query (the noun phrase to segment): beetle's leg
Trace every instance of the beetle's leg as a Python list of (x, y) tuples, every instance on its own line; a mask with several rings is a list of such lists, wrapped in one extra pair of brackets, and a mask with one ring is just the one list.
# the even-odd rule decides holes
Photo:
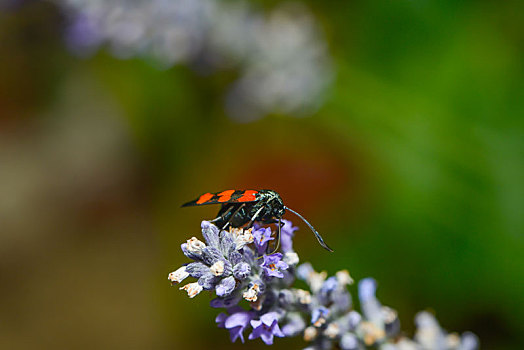
[[(268, 255), (271, 255), (277, 252), (280, 246), (281, 234), (281, 229), (282, 225), (281, 218), (279, 218), (278, 221), (272, 221), (266, 223), (271, 223), (278, 222), (277, 242), (274, 250)], [(261, 256), (257, 258), (257, 260), (262, 258), (264, 256)], [(266, 253), (267, 253), (267, 249), (266, 248)], [(267, 248), (269, 248), (269, 244), (268, 246)]]
[(280, 246), (281, 234), (281, 226), (282, 228), (281, 222), (281, 218), (279, 218), (278, 221), (278, 226), (277, 241), (275, 249), (269, 254), (271, 255), (277, 252)]
[(260, 209), (259, 208), (248, 223), (248, 227), (252, 225), (258, 215), (265, 207), (266, 206), (262, 206)]
[(235, 216), (245, 205), (245, 203), (242, 203), (233, 213), (229, 219), (226, 223), (222, 228), (223, 231), (231, 222)]
[(235, 206), (229, 206), (222, 214), (221, 212), (223, 208), (219, 211), (218, 215), (215, 219), (208, 221), (212, 223), (222, 220), (226, 218), (226, 217), (231, 211), (234, 207)]

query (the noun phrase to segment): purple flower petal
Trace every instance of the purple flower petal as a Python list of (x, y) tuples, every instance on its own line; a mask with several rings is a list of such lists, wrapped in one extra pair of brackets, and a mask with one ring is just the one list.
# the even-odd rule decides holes
[(270, 312), (261, 316), (260, 319), (266, 326), (270, 326), (274, 323), (273, 322), (278, 320), (278, 313), (276, 312)]
[(281, 250), (284, 252), (292, 251), (292, 239), (294, 235), (294, 231), (298, 230), (298, 227), (293, 227), (292, 222), (288, 220), (283, 220), (281, 221), (285, 224), (281, 227)]
[(250, 323), (253, 328), (256, 329), (262, 324), (262, 321), (258, 320), (251, 320)]
[(267, 247), (267, 242), (276, 238), (272, 237), (271, 236), (272, 232), (270, 228), (261, 228), (253, 232), (254, 241), (255, 245), (257, 248), (258, 253), (261, 254), (265, 252)]
[(253, 328), (253, 332), (250, 334), (249, 339), (254, 339), (260, 337), (265, 344), (270, 345), (273, 343), (273, 337), (276, 336), (280, 337), (284, 337), (284, 335), (280, 329), (278, 325), (278, 317), (279, 317), (277, 312), (270, 312), (261, 316), (259, 320), (252, 320), (250, 323)]
[(273, 334), (269, 332), (261, 332), (260, 336), (263, 341), (266, 345), (272, 345), (273, 343)]
[(284, 333), (281, 331), (277, 322), (275, 322), (273, 330), (273, 334), (278, 337), (285, 337)]
[(238, 304), (242, 297), (238, 294), (234, 294), (223, 298), (222, 297), (218, 297), (210, 301), (210, 306), (214, 308), (229, 308), (234, 306)]
[(237, 327), (236, 327), (229, 329), (230, 333), (230, 339), (233, 343), (240, 337), (242, 343), (244, 343), (244, 339), (243, 334), (244, 328), (240, 326), (239, 326)]
[(283, 278), (284, 276), (281, 270), (285, 270), (289, 267), (285, 262), (281, 261), (282, 257), (282, 253), (278, 253), (270, 255), (264, 255), (264, 260), (261, 266), (266, 274), (268, 276), (280, 278)]
[(229, 329), (232, 328), (240, 326), (245, 327), (249, 324), (252, 318), (252, 314), (247, 311), (243, 311), (241, 312), (234, 313), (230, 316), (229, 316), (225, 322), (225, 327)]
[(226, 320), (229, 316), (224, 313), (220, 313), (220, 314), (216, 316), (215, 321), (216, 322), (218, 327), (221, 328), (225, 328), (225, 322)]

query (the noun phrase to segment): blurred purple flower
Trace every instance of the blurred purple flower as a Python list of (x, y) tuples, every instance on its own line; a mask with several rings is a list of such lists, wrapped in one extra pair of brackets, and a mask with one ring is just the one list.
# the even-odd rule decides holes
[(65, 40), (68, 47), (73, 53), (79, 56), (84, 57), (88, 56), (94, 53), (98, 46), (103, 40), (102, 36), (99, 30), (98, 26), (93, 17), (89, 17), (83, 13), (78, 13), (72, 21), (66, 33)]
[(318, 327), (325, 323), (327, 318), (329, 314), (329, 309), (323, 306), (313, 309), (311, 319), (311, 324), (312, 324), (316, 327)]
[(299, 313), (289, 313), (287, 317), (288, 319), (288, 323), (286, 323), (282, 328), (282, 332), (286, 335), (284, 336), (290, 337), (295, 336), (299, 334), (304, 330), (306, 326), (305, 322)]

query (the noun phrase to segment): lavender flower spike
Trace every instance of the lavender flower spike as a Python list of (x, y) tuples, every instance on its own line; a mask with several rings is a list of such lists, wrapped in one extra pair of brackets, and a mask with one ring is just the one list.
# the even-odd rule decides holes
[[(309, 344), (304, 347), (309, 350), (327, 350), (331, 349), (354, 350), (374, 349), (387, 350), (429, 349), (448, 350), (477, 350), (479, 346), (478, 338), (474, 334), (466, 332), (461, 335), (447, 332), (441, 328), (434, 316), (426, 312), (419, 313), (415, 320), (417, 329), (412, 340), (401, 332), (397, 311), (387, 306), (383, 306), (376, 296), (377, 282), (371, 278), (364, 278), (358, 285), (358, 296), (360, 300), (361, 312), (356, 311), (348, 287), (354, 283), (347, 270), (338, 271), (335, 276), (328, 277), (326, 271), (316, 272), (308, 262), (296, 267), (299, 260), (298, 254), (292, 250), (292, 239), (295, 228), (287, 220), (282, 230), (282, 240), (287, 241), (283, 246), (282, 252), (269, 255), (264, 254), (274, 232), (268, 227), (254, 226), (256, 228), (221, 230), (212, 223), (205, 221), (201, 223), (204, 242), (195, 237), (182, 244), (182, 251), (191, 261), (168, 275), (171, 283), (176, 284), (190, 277), (198, 281), (182, 286), (191, 299), (206, 289), (217, 296), (210, 302), (212, 308), (226, 308), (228, 313), (220, 313), (215, 320), (219, 328), (229, 329), (231, 341), (245, 341), (244, 332), (251, 331), (247, 339), (261, 338), (265, 344), (272, 345), (275, 337), (301, 337)], [(292, 286), (296, 278), (307, 283), (309, 290), (298, 289)], [(240, 308), (239, 303), (246, 305), (249, 309)]]

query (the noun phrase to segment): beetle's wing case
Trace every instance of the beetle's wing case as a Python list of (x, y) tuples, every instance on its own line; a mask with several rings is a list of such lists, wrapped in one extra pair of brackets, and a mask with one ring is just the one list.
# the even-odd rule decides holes
[(182, 205), (182, 207), (204, 205), (214, 204), (235, 203), (240, 203), (255, 202), (259, 200), (261, 196), (260, 191), (256, 190), (225, 190), (225, 191), (214, 193), (205, 193), (200, 196), (196, 199), (192, 201), (186, 203)]

